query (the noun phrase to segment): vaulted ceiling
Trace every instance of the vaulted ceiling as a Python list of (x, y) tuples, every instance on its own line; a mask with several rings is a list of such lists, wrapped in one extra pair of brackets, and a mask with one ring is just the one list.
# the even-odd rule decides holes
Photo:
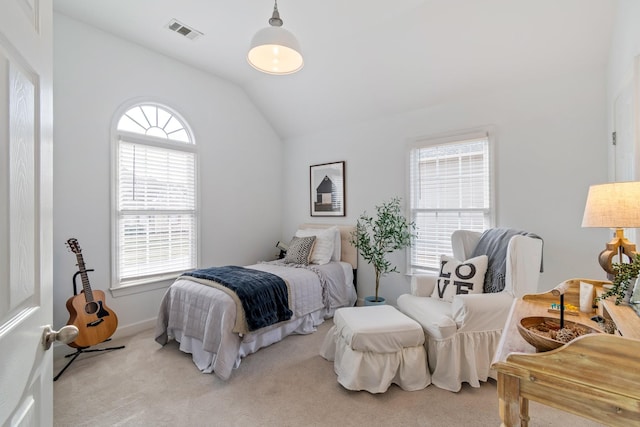
[[(468, 93), (483, 93), (505, 85), (522, 83), (554, 76), (567, 76), (606, 65), (616, 0), (280, 0), (278, 6), (285, 28), (294, 33), (302, 45), (305, 67), (294, 75), (276, 76), (262, 74), (247, 64), (246, 55), (251, 38), (258, 29), (265, 27), (273, 9), (273, 0), (54, 0), (54, 10), (223, 78), (242, 87), (283, 138), (317, 131), (321, 129), (433, 106)], [(176, 19), (204, 34), (192, 41), (165, 28), (171, 19)]]

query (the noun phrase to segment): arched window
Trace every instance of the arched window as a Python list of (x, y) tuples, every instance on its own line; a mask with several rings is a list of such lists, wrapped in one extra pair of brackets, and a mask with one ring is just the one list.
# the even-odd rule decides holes
[(168, 279), (186, 270), (195, 268), (197, 264), (197, 234), (196, 147), (191, 133), (185, 121), (167, 107), (153, 103), (145, 103), (132, 106), (119, 117), (114, 132), (114, 173), (114, 262), (114, 288)]

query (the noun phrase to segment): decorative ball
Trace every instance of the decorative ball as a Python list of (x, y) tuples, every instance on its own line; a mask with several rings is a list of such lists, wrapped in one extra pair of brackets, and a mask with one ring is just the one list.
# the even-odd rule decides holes
[(575, 331), (571, 329), (565, 328), (559, 330), (556, 334), (556, 338), (555, 339), (561, 342), (566, 343), (571, 341), (577, 337), (577, 335)]
[(616, 326), (614, 322), (609, 320), (605, 320), (603, 329), (604, 329), (605, 332), (609, 334), (615, 334), (616, 328)]

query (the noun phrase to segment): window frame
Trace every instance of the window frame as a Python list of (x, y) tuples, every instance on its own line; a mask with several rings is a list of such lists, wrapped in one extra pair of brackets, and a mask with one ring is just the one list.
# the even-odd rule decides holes
[[(408, 143), (406, 153), (407, 168), (406, 166), (407, 215), (413, 222), (416, 217), (416, 211), (425, 211), (420, 208), (414, 208), (413, 198), (415, 194), (412, 179), (412, 153), (417, 149), (460, 143), (477, 139), (487, 139), (487, 156), (489, 171), (488, 175), (489, 195), (489, 211), (487, 215), (488, 225), (485, 229), (495, 227), (497, 214), (496, 209), (496, 192), (495, 151), (495, 126), (487, 126), (455, 132), (445, 133), (436, 135), (416, 137)], [(439, 271), (439, 266), (427, 267), (414, 266), (412, 262), (415, 248), (415, 237), (411, 247), (407, 249), (406, 270), (408, 275), (421, 274), (437, 275)], [(450, 239), (448, 245), (449, 250), (434, 255), (439, 258), (441, 254), (453, 256)], [(440, 211), (456, 211), (449, 208)], [(416, 233), (419, 234), (420, 230), (416, 228)], [(439, 210), (435, 207), (434, 211)]]
[[(113, 118), (111, 128), (111, 171), (110, 188), (111, 192), (110, 211), (111, 238), (110, 253), (111, 274), (110, 283), (110, 292), (115, 297), (122, 296), (164, 288), (168, 287), (182, 272), (173, 272), (161, 273), (140, 279), (120, 282), (119, 277), (119, 205), (118, 201), (119, 191), (119, 155), (120, 141), (157, 148), (175, 150), (194, 154), (194, 230), (193, 234), (196, 266), (200, 264), (201, 251), (199, 234), (200, 226), (200, 221), (199, 148), (188, 122), (174, 109), (165, 103), (143, 99), (127, 103), (118, 109)], [(183, 126), (189, 137), (190, 143), (181, 141), (166, 139), (118, 129), (120, 118), (132, 108), (149, 105), (165, 110), (174, 116)]]

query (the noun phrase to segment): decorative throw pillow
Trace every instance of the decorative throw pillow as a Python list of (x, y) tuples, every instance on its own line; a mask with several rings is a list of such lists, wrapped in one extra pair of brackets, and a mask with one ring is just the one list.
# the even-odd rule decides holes
[(290, 263), (308, 265), (310, 257), (316, 238), (315, 236), (310, 236), (308, 237), (293, 237), (290, 243), (285, 257), (283, 261), (286, 263)]
[(488, 258), (485, 254), (465, 261), (460, 261), (445, 255), (441, 255), (441, 266), (439, 276), (431, 297), (447, 301), (452, 302), (455, 295), (462, 294), (469, 294), (482, 293), (485, 275), (487, 268)]
[(331, 261), (334, 249), (334, 242), (335, 230), (331, 228), (326, 229), (300, 229), (296, 231), (295, 236), (298, 237), (306, 237), (315, 236), (316, 238), (309, 263), (321, 265), (326, 264)]

